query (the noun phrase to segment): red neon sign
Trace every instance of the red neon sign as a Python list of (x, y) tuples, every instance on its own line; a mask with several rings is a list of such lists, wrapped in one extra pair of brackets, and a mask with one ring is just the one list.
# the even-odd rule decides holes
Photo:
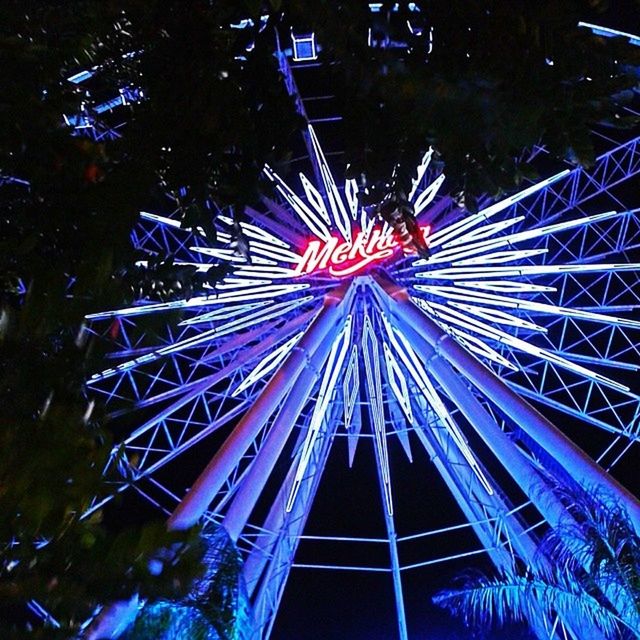
[[(373, 263), (381, 261), (391, 256), (397, 248), (401, 246), (395, 234), (383, 236), (380, 228), (374, 228), (367, 234), (361, 230), (356, 234), (352, 242), (344, 241), (334, 236), (329, 241), (313, 240), (309, 242), (301, 261), (295, 270), (295, 277), (327, 269), (331, 275), (339, 277), (352, 275)], [(430, 226), (422, 226), (421, 231), (426, 243), (430, 232)], [(410, 247), (402, 247), (405, 252), (411, 252)]]

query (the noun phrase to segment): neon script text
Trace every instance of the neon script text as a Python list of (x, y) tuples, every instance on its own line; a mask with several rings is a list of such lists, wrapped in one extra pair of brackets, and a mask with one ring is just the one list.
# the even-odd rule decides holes
[[(327, 241), (316, 240), (310, 241), (300, 263), (295, 270), (295, 275), (299, 276), (327, 269), (331, 275), (339, 277), (351, 275), (363, 269), (372, 263), (381, 261), (391, 256), (400, 245), (394, 234), (383, 236), (380, 228), (373, 228), (369, 234), (361, 231), (356, 234), (352, 242), (343, 241), (335, 236)], [(422, 226), (421, 231), (427, 243), (430, 230), (430, 226)]]

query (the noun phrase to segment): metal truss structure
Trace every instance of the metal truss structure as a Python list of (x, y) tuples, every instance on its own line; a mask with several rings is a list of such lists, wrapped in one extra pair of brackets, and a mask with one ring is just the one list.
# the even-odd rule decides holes
[[(226, 212), (215, 212), (219, 243), (211, 247), (204, 234), (182, 229), (176, 216), (143, 212), (133, 237), (135, 246), (150, 256), (173, 254), (176, 264), (195, 265), (201, 272), (228, 260), (234, 271), (206, 294), (171, 302), (142, 301), (128, 308), (106, 311), (89, 317), (94, 331), (113, 341), (112, 365), (92, 377), (88, 384), (126, 428), (110, 465), (118, 465), (120, 489), (136, 490), (168, 514), (171, 528), (184, 528), (204, 519), (223, 527), (244, 555), (244, 576), (254, 613), (253, 627), (240, 631), (246, 638), (269, 638), (290, 571), (325, 570), (373, 571), (388, 574), (393, 584), (399, 638), (408, 638), (402, 581), (407, 572), (464, 555), (484, 554), (507, 575), (521, 562), (535, 568), (553, 561), (537, 553), (538, 534), (566, 517), (562, 505), (541, 497), (550, 477), (567, 486), (602, 487), (625, 506), (640, 531), (640, 503), (607, 473), (637, 444), (640, 430), (640, 398), (634, 374), (639, 368), (640, 265), (630, 258), (640, 245), (639, 210), (628, 210), (616, 189), (640, 173), (640, 137), (603, 152), (592, 169), (566, 168), (502, 201), (485, 203), (477, 214), (465, 214), (439, 191), (445, 177), (433, 169), (429, 151), (418, 168), (410, 198), (429, 241), (430, 257), (403, 253), (390, 226), (373, 220), (360, 208), (355, 181), (336, 183), (311, 118), (305, 135), (316, 183), (301, 174), (295, 189), (268, 167), (264, 168), (277, 196), (249, 214), (242, 230), (250, 242), (251, 262), (234, 250)], [(327, 462), (339, 441), (345, 441), (350, 465), (356, 455), (373, 455), (386, 536), (368, 538), (339, 535), (306, 536), (305, 526)], [(449, 527), (399, 534), (394, 505), (394, 472), (389, 450), (400, 447), (410, 459), (422, 447), (437, 469), (465, 520)], [(297, 546), (308, 539), (331, 544), (383, 545), (388, 552), (385, 566), (296, 562)], [(591, 458), (546, 417), (563, 415), (583, 428), (585, 445), (598, 432), (607, 443)], [(441, 556), (430, 540), (460, 529), (473, 530), (479, 544), (473, 549)], [(202, 447), (214, 454), (187, 491), (175, 483), (176, 470)], [(533, 629), (540, 638), (583, 637), (570, 621), (541, 618)], [(423, 558), (405, 560), (404, 547), (420, 543)], [(285, 57), (281, 60), (290, 92), (298, 91)]]

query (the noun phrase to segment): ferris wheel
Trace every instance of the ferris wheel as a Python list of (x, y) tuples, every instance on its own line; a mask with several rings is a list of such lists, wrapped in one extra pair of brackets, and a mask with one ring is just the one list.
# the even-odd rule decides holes
[[(640, 140), (632, 140), (601, 156), (593, 170), (567, 169), (465, 217), (439, 190), (445, 176), (430, 172), (431, 151), (424, 156), (409, 195), (430, 250), (428, 258), (404, 253), (392, 227), (369, 218), (359, 205), (356, 182), (336, 183), (311, 124), (307, 131), (320, 184), (315, 185), (303, 173), (292, 187), (267, 166), (278, 200), (265, 200), (265, 211), (250, 211), (242, 229), (250, 242), (250, 261), (229, 246), (231, 220), (219, 212), (219, 243), (211, 247), (203, 233), (193, 235), (172, 217), (143, 212), (133, 242), (151, 255), (168, 254), (203, 271), (227, 260), (234, 268), (214, 290), (185, 300), (142, 304), (95, 314), (89, 320), (113, 334), (115, 364), (92, 376), (89, 387), (115, 409), (136, 417), (136, 427), (123, 437), (124, 458), (114, 456), (130, 483), (171, 513), (169, 523), (177, 528), (190, 526), (203, 517), (220, 524), (244, 553), (244, 577), (254, 610), (256, 637), (268, 637), (327, 460), (344, 439), (350, 463), (356, 455), (374, 456), (377, 473), (401, 638), (406, 636), (402, 593), (403, 539), (397, 535), (394, 514), (394, 477), (388, 450), (399, 445), (411, 459), (414, 448), (424, 447), (491, 560), (500, 568), (512, 566), (516, 557), (535, 562), (535, 538), (523, 507), (532, 504), (538, 516), (552, 525), (561, 516), (540, 499), (544, 471), (563, 483), (607, 486), (640, 523), (639, 503), (601, 468), (614, 466), (639, 437), (639, 395), (630, 385), (640, 360), (638, 344), (639, 265), (627, 260), (640, 241), (638, 212), (614, 209), (585, 214), (587, 202), (640, 170)], [(544, 416), (546, 408), (608, 435), (596, 464)], [(207, 447), (212, 459), (183, 496), (167, 479), (192, 447)], [(523, 496), (517, 502), (493, 475), (497, 465), (507, 472)], [(277, 465), (279, 481), (268, 508), (255, 509)], [(151, 315), (167, 323), (153, 334), (137, 331), (138, 320)], [(424, 563), (436, 559), (426, 537)], [(219, 436), (217, 449), (211, 450), (210, 436)]]
[[(562, 520), (561, 507), (542, 499), (548, 477), (565, 486), (602, 487), (625, 506), (640, 529), (639, 502), (607, 473), (636, 446), (640, 429), (640, 395), (635, 375), (640, 365), (640, 264), (631, 261), (640, 244), (640, 216), (622, 204), (617, 190), (640, 171), (640, 137), (618, 145), (599, 156), (593, 169), (565, 168), (505, 199), (485, 202), (476, 214), (465, 214), (442, 190), (445, 177), (428, 151), (417, 168), (408, 198), (429, 251), (418, 256), (402, 244), (394, 227), (369, 215), (361, 205), (355, 180), (336, 180), (312, 123), (304, 131), (313, 173), (285, 180), (269, 166), (264, 171), (274, 190), (261, 209), (248, 209), (240, 230), (249, 243), (249, 255), (234, 248), (230, 212), (211, 211), (218, 238), (182, 228), (178, 215), (143, 212), (133, 235), (134, 245), (150, 257), (173, 255), (175, 265), (191, 265), (203, 273), (229, 263), (228, 275), (190, 298), (165, 302), (148, 301), (91, 315), (92, 329), (112, 342), (112, 365), (90, 377), (89, 386), (111, 411), (122, 437), (111, 459), (122, 475), (121, 490), (132, 487), (169, 515), (171, 528), (186, 528), (201, 520), (222, 528), (243, 554), (243, 574), (253, 618), (245, 637), (269, 638), (291, 570), (378, 571), (389, 575), (393, 588), (399, 638), (408, 638), (403, 585), (405, 573), (466, 555), (485, 554), (498, 569), (508, 572), (520, 561), (535, 567), (538, 530)], [(329, 461), (339, 456), (349, 468), (358, 456), (371, 457), (385, 534), (376, 538), (325, 532), (308, 536), (305, 527)], [(435, 466), (461, 519), (447, 527), (413, 530), (398, 522), (393, 458), (399, 450), (414, 464)], [(311, 539), (318, 543), (382, 545), (387, 559), (384, 565), (298, 561), (296, 551)], [(477, 547), (443, 555), (432, 540), (462, 527), (474, 532)], [(425, 505), (425, 496), (415, 495), (415, 509)], [(410, 542), (413, 550), (409, 561), (403, 551)]]

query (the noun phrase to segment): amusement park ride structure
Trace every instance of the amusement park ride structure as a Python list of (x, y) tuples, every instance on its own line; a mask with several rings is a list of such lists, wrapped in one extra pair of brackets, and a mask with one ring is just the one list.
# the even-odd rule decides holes
[[(468, 214), (441, 192), (445, 178), (429, 150), (417, 168), (409, 198), (430, 255), (417, 255), (399, 244), (394, 228), (362, 209), (355, 180), (337, 181), (320, 144), (321, 130), (340, 120), (338, 116), (308, 118), (309, 101), (297, 91), (295, 75), (310, 74), (318, 67), (316, 42), (312, 34), (293, 39), (291, 52), (278, 51), (284, 78), (308, 124), (304, 135), (316, 185), (305, 175), (287, 182), (268, 166), (264, 171), (274, 190), (261, 209), (248, 209), (243, 231), (250, 241), (250, 261), (231, 247), (230, 219), (224, 211), (215, 212), (219, 243), (212, 245), (204, 234), (182, 229), (176, 216), (142, 212), (133, 240), (149, 256), (173, 254), (176, 264), (194, 265), (203, 273), (224, 260), (233, 266), (227, 278), (205, 294), (170, 302), (143, 302), (90, 317), (95, 333), (107, 335), (117, 323), (113, 355), (119, 363), (93, 375), (88, 384), (116, 412), (136, 421), (112, 456), (122, 471), (121, 489), (132, 488), (169, 514), (168, 527), (180, 530), (201, 521), (224, 529), (243, 554), (243, 578), (252, 607), (253, 622), (241, 635), (263, 639), (270, 635), (290, 571), (346, 569), (387, 573), (392, 581), (399, 638), (408, 638), (403, 589), (404, 573), (445, 560), (428, 541), (464, 525), (476, 535), (481, 552), (508, 575), (520, 561), (534, 568), (552, 560), (537, 553), (538, 534), (567, 517), (563, 505), (548, 498), (549, 477), (566, 486), (604, 487), (612, 500), (623, 504), (640, 532), (640, 503), (608, 473), (636, 445), (640, 428), (640, 397), (632, 375), (639, 365), (640, 265), (630, 260), (640, 244), (639, 213), (621, 204), (616, 188), (640, 172), (640, 137), (612, 146), (591, 169), (565, 168), (501, 201), (485, 201), (477, 213)], [(381, 543), (387, 548), (387, 566), (296, 564), (296, 553), (325, 467), (339, 440), (345, 442), (350, 466), (357, 455), (373, 456), (386, 535), (380, 539), (323, 535), (322, 540), (334, 544)], [(399, 536), (394, 507), (394, 471), (388, 448), (400, 446), (411, 461), (416, 447), (424, 448), (468, 524)], [(606, 436), (607, 445), (591, 458), (546, 417), (562, 415)], [(192, 447), (207, 448), (212, 458), (188, 489), (172, 485), (171, 474)], [(127, 607), (112, 605), (89, 637), (109, 637)], [(146, 334), (136, 325), (139, 318), (151, 315), (168, 319), (164, 329)], [(403, 560), (403, 544), (423, 539), (424, 559), (408, 563)], [(541, 638), (554, 637), (557, 621), (541, 618), (533, 630)], [(569, 620), (560, 620), (566, 634), (576, 634)]]

